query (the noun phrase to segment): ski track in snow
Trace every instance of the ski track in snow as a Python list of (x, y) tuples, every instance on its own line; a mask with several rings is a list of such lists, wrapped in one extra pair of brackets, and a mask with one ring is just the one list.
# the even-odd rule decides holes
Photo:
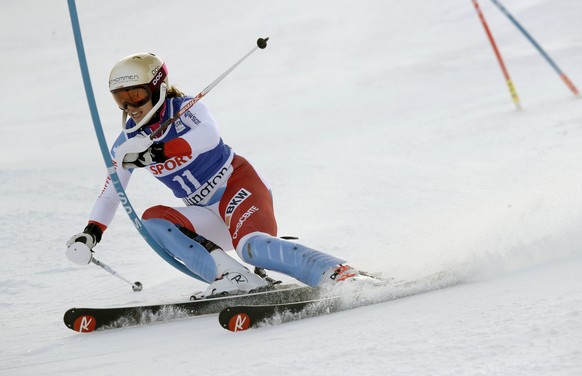
[[(64, 243), (82, 228), (106, 174), (92, 126), (80, 75), (66, 2), (2, 2), (3, 81), (9, 93), (3, 97), (0, 124), (6, 135), (0, 158), (0, 334), (0, 375), (210, 374), (215, 373), (298, 375), (351, 372), (379, 375), (579, 375), (582, 369), (582, 213), (580, 162), (582, 155), (582, 101), (574, 98), (549, 65), (490, 1), (480, 3), (519, 94), (524, 110), (516, 111), (472, 3), (449, 0), (408, 2), (373, 0), (358, 3), (318, 2), (193, 2), (182, 0), (162, 5), (148, 2), (78, 1), (78, 10), (97, 103), (109, 144), (119, 132), (120, 117), (106, 87), (110, 67), (122, 57), (137, 51), (153, 51), (166, 60), (172, 82), (195, 95), (252, 47), (258, 37), (270, 36), (269, 48), (256, 52), (205, 98), (222, 131), (225, 142), (254, 163), (272, 184), (281, 235), (298, 235), (304, 244), (344, 257), (354, 266), (397, 279), (413, 279), (444, 270), (464, 277), (465, 284), (326, 316), (234, 334), (221, 329), (214, 315), (84, 335), (71, 332), (61, 321), (67, 308), (87, 306), (106, 307), (183, 301), (205, 286), (175, 271), (150, 250), (121, 210), (96, 251), (97, 257), (126, 277), (144, 283), (144, 291), (135, 294), (129, 286), (95, 266), (78, 267), (65, 260)], [(582, 89), (582, 2), (575, 0), (504, 0), (504, 4), (578, 86)], [(127, 193), (139, 212), (154, 204), (181, 205), (147, 173), (135, 173)]]

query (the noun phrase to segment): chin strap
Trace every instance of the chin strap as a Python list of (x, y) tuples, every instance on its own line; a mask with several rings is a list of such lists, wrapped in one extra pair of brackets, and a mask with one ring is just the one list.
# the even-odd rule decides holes
[(122, 128), (125, 132), (125, 125), (127, 121), (127, 113), (124, 109), (122, 112)]
[(167, 86), (165, 83), (162, 83), (160, 87), (160, 97), (158, 101), (155, 105), (144, 117), (141, 121), (132, 127), (127, 129), (125, 127), (126, 122), (127, 118), (127, 112), (123, 110), (122, 121), (122, 127), (123, 131), (127, 134), (134, 132), (138, 130), (150, 120), (152, 116), (156, 113), (163, 104), (166, 98)]

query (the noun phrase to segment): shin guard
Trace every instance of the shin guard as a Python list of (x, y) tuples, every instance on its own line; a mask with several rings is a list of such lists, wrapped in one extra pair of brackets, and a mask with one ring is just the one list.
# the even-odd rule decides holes
[(306, 284), (312, 286), (319, 286), (323, 273), (332, 267), (341, 264), (346, 261), (333, 256), (307, 247), (297, 243), (277, 238), (264, 234), (260, 234), (248, 238), (241, 249), (241, 256), (245, 262), (263, 268), (283, 273), (289, 275)]
[[(156, 218), (146, 220), (143, 221), (144, 226), (163, 248), (167, 253), (166, 255), (160, 254), (161, 257), (173, 266), (189, 275), (204, 281), (210, 283), (216, 278), (216, 264), (207, 249), (197, 242), (180, 231), (175, 225), (168, 221)], [(182, 266), (185, 266), (193, 275), (183, 270)], [(179, 259), (182, 263), (178, 262)]]

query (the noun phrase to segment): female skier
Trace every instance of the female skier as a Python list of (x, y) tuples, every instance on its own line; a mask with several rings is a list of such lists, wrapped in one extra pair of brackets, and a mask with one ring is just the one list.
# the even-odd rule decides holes
[[(169, 83), (166, 65), (160, 58), (150, 53), (138, 53), (124, 58), (112, 67), (109, 79), (109, 88), (114, 100), (122, 111), (122, 132), (113, 145), (111, 151), (120, 181), (125, 189), (134, 169), (142, 167), (168, 187), (186, 205), (178, 207), (155, 206), (148, 209), (142, 214), (143, 225), (161, 246), (161, 256), (177, 268), (194, 277), (209, 283), (207, 290), (195, 296), (201, 298), (217, 295), (246, 293), (267, 286), (267, 280), (250, 271), (224, 251), (234, 249), (243, 261), (254, 266), (287, 274), (308, 285), (321, 286), (345, 280), (368, 279), (341, 259), (296, 243), (278, 238), (270, 188), (247, 160), (233, 151), (221, 138), (215, 121), (206, 105), (199, 101), (170, 125), (150, 140), (150, 135), (188, 103), (191, 99)], [(84, 243), (91, 252), (111, 223), (120, 200), (109, 176), (89, 216), (88, 224), (82, 232), (73, 236), (67, 243), (67, 254), (73, 262), (78, 248), (72, 247), (75, 242)]]

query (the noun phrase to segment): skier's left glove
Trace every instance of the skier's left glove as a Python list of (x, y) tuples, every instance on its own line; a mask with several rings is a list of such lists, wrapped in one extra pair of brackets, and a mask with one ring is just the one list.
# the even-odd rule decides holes
[(67, 249), (66, 254), (69, 260), (77, 264), (88, 264), (91, 260), (94, 246), (101, 240), (103, 232), (99, 226), (94, 223), (89, 223), (82, 232), (71, 237), (66, 243)]
[(155, 163), (162, 163), (168, 160), (168, 158), (164, 152), (164, 143), (158, 143), (152, 145), (144, 151), (139, 153), (127, 153), (123, 158), (122, 166), (126, 169), (135, 168), (140, 168), (148, 166)]

